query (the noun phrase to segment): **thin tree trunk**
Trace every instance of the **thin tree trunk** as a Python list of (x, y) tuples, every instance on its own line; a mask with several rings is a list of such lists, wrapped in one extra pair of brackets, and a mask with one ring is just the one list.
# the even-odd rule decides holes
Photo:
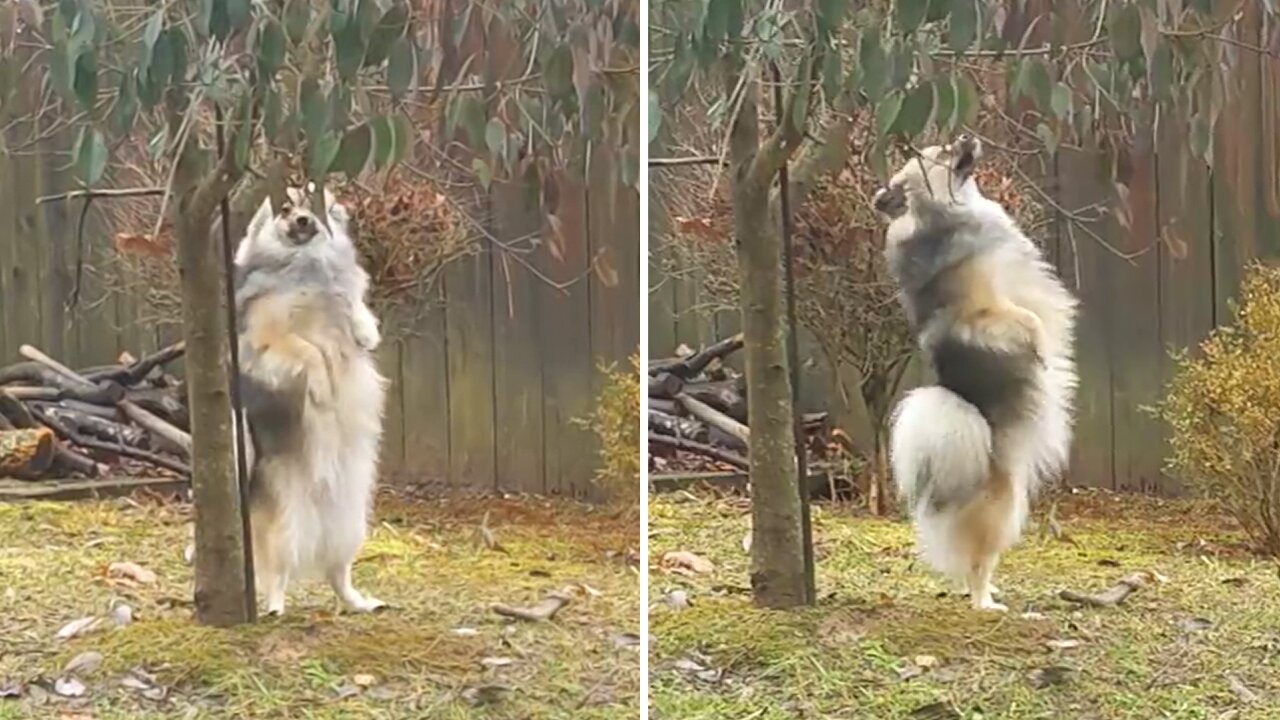
[(776, 609), (805, 605), (807, 594), (794, 436), (792, 395), (787, 350), (787, 334), (782, 270), (783, 256), (780, 229), (770, 222), (769, 186), (777, 171), (770, 167), (760, 173), (760, 136), (754, 83), (749, 83), (746, 97), (731, 130), (730, 145), (735, 238), (737, 242), (749, 408), (751, 481), (753, 522), (751, 582), (755, 604)]
[(869, 511), (876, 516), (882, 516), (886, 514), (888, 506), (889, 466), (885, 432), (881, 429), (877, 431), (875, 441), (875, 448), (872, 474), (868, 489), (867, 506)]

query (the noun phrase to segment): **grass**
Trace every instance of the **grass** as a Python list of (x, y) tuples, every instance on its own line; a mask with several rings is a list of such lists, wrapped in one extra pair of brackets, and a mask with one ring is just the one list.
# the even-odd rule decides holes
[[(20, 699), (0, 699), (0, 718), (388, 718), (635, 718), (639, 707), (639, 654), (632, 639), (638, 630), (638, 576), (628, 559), (638, 546), (638, 514), (533, 500), (418, 500), (387, 494), (379, 499), (378, 523), (355, 568), (356, 586), (392, 604), (395, 609), (367, 617), (339, 614), (331, 591), (311, 582), (293, 589), (285, 617), (228, 630), (201, 627), (191, 617), (191, 571), (181, 558), (189, 533), (190, 507), (138, 499), (71, 504), (0, 504), (0, 687), (22, 685)], [(548, 591), (568, 589), (575, 598), (550, 623), (508, 623), (491, 611), (490, 604), (533, 605)], [(83, 616), (103, 615), (120, 602), (133, 608), (134, 622), (62, 641), (54, 637), (66, 623)], [(68, 660), (88, 651), (102, 653), (101, 666), (80, 676), (88, 690), (83, 697), (66, 700), (52, 691)], [(107, 578), (106, 567), (121, 560), (136, 563), (159, 575), (153, 584), (132, 586)], [(158, 688), (148, 697), (120, 680), (137, 668), (153, 678)], [(476, 540), (485, 515), (501, 551)]]
[[(820, 603), (799, 611), (770, 611), (753, 607), (748, 586), (749, 560), (742, 541), (749, 528), (749, 504), (737, 499), (713, 499), (686, 494), (656, 497), (650, 505), (651, 707), (656, 719), (924, 718), (1221, 719), (1280, 718), (1280, 584), (1275, 563), (1250, 554), (1234, 524), (1202, 504), (1093, 493), (1061, 498), (1057, 514), (1069, 541), (1031, 531), (1004, 559), (996, 579), (1010, 612), (1006, 615), (975, 612), (939, 578), (913, 559), (911, 529), (902, 521), (866, 518), (828, 505), (813, 507)], [(1119, 607), (1082, 610), (1056, 598), (1060, 589), (1099, 592), (1136, 569), (1158, 572), (1167, 582), (1142, 587)], [(716, 564), (713, 572), (691, 577), (658, 569), (664, 552), (691, 551)], [(665, 598), (674, 590), (685, 590), (691, 602), (687, 609), (672, 608)]]

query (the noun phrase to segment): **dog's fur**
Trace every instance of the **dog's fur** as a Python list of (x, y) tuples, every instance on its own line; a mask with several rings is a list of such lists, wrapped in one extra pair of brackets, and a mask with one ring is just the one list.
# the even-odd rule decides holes
[(875, 208), (889, 217), (885, 253), (890, 271), (900, 286), (902, 303), (923, 350), (937, 376), (937, 384), (909, 391), (894, 411), (890, 445), (891, 464), (897, 487), (914, 520), (922, 556), (937, 570), (964, 583), (976, 609), (1006, 610), (994, 600), (991, 579), (1000, 555), (1018, 541), (1037, 487), (1061, 473), (1068, 464), (1076, 375), (1072, 348), (1077, 302), (1002, 206), (981, 194), (971, 174), (982, 153), (977, 139), (963, 135), (950, 145), (929, 147), (905, 164), (875, 197)]
[(365, 538), (377, 467), (385, 387), (371, 352), (378, 342), (377, 322), (362, 298), (369, 279), (357, 261), (345, 209), (327, 197), (328, 228), (305, 207), (301, 191), (290, 191), (291, 204), (274, 213), (268, 200), (256, 215), (236, 254), (236, 292), (243, 405), (252, 439), (250, 507), (257, 586), (264, 594), (267, 614), (283, 613), (288, 582), (318, 575), (329, 582), (348, 611), (372, 611), (385, 604), (358, 592), (351, 583), (351, 566)]

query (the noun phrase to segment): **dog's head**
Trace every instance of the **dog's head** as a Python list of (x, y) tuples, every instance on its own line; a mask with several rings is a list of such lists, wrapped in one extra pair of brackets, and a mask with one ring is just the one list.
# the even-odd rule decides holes
[(252, 256), (288, 257), (300, 252), (312, 254), (337, 253), (353, 250), (350, 236), (348, 212), (329, 191), (325, 190), (325, 204), (328, 216), (325, 224), (310, 208), (312, 187), (307, 189), (291, 188), (286, 189), (286, 199), (279, 208), (273, 208), (271, 198), (265, 199), (250, 223), (246, 236), (237, 251), (236, 264), (245, 264)]
[(962, 133), (951, 144), (930, 146), (906, 162), (884, 187), (878, 190), (873, 199), (875, 210), (891, 219), (896, 219), (908, 211), (918, 199), (929, 199), (942, 205), (963, 204), (973, 199), (978, 193), (973, 174), (982, 153), (981, 143), (976, 137)]

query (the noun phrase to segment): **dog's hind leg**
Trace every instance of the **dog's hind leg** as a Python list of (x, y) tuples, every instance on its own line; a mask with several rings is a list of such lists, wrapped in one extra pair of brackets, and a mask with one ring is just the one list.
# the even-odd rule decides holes
[(289, 572), (284, 563), (283, 550), (279, 545), (279, 535), (278, 528), (266, 526), (266, 519), (255, 517), (254, 545), (255, 575), (256, 584), (265, 597), (265, 615), (281, 615), (284, 613)]
[(972, 604), (975, 609), (998, 611), (1003, 612), (1008, 610), (1007, 606), (996, 602), (992, 599), (992, 595), (995, 590), (991, 582), (998, 559), (998, 554), (993, 553), (976, 559), (971, 567), (967, 581)]
[(388, 607), (385, 602), (372, 597), (366, 597), (353, 587), (351, 576), (351, 566), (348, 562), (329, 569), (327, 577), (336, 594), (347, 610), (360, 613), (371, 612)]

